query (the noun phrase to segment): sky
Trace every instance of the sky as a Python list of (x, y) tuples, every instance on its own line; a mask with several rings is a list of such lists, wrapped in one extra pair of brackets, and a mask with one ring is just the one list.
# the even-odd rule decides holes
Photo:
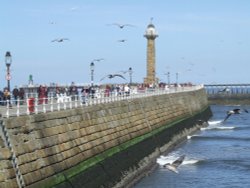
[[(155, 39), (156, 57), (156, 75), (161, 82), (167, 82), (167, 72), (170, 72), (170, 82), (176, 82), (176, 73), (178, 73), (178, 82), (191, 82), (195, 84), (206, 84), (249, 83), (250, 57), (249, 49), (250, 43), (250, 0), (244, 0), (108, 0), (45, 0), (41, 1), (27, 0), (23, 1), (17, 0), (1, 1), (0, 15), (0, 88), (6, 87), (7, 83), (5, 79), (6, 74), (5, 57), (6, 51), (10, 51), (12, 56), (11, 73), (11, 87), (28, 84), (29, 75), (33, 76), (34, 84), (51, 84), (49, 83), (69, 84), (73, 81), (78, 84), (90, 84), (91, 77), (90, 64), (94, 59), (103, 58), (103, 61), (95, 62), (94, 83), (120, 83), (129, 82), (129, 74), (124, 74), (125, 80), (118, 78), (100, 80), (108, 74), (112, 74), (128, 70), (130, 66), (133, 70), (132, 81), (142, 83), (146, 73), (146, 54), (147, 40), (143, 36), (151, 18), (159, 37)], [(112, 23), (129, 24), (134, 25), (120, 29)], [(69, 38), (61, 43), (51, 41), (58, 38)], [(127, 39), (122, 43), (117, 41), (122, 39)]]

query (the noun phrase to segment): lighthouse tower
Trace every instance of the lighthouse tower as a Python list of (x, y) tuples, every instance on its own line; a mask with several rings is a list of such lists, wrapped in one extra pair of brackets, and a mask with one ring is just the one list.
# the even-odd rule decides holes
[(144, 36), (147, 40), (147, 75), (144, 79), (144, 84), (149, 84), (149, 85), (153, 84), (153, 85), (158, 82), (158, 79), (156, 79), (155, 74), (155, 38), (159, 36), (157, 34), (155, 28), (155, 27), (152, 23), (152, 19), (151, 18), (151, 23), (148, 25)]

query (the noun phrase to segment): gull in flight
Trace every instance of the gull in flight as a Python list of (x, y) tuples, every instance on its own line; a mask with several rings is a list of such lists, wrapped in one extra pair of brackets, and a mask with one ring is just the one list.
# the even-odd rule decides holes
[(106, 77), (110, 79), (115, 78), (113, 77), (118, 77), (122, 78), (126, 80), (125, 77), (120, 74), (109, 74), (107, 75), (100, 80), (101, 81), (105, 79)]
[(114, 25), (119, 27), (120, 29), (124, 29), (123, 28), (128, 26), (131, 27), (136, 27), (134, 25), (130, 24), (124, 24), (114, 23), (109, 25)]
[(98, 59), (94, 59), (93, 62), (99, 62), (103, 60), (104, 60), (104, 58), (100, 58)]
[(51, 25), (55, 25), (57, 23), (53, 21), (50, 22)]
[[(240, 114), (241, 113), (241, 109), (237, 109), (239, 108), (235, 109), (232, 110), (228, 111), (227, 110), (227, 115), (223, 121), (224, 122), (233, 114)], [(243, 109), (244, 112), (248, 113), (248, 110), (247, 109)]]
[(120, 39), (122, 40), (118, 40), (118, 42), (126, 42), (128, 40), (124, 39)]
[(118, 72), (120, 73), (125, 74), (130, 71), (128, 70), (124, 71), (122, 70), (120, 71)]
[(55, 39), (50, 42), (64, 42), (66, 40), (70, 40), (67, 38), (57, 38), (59, 39)]
[(219, 93), (230, 92), (230, 89), (226, 87), (223, 89), (218, 91)]
[(173, 162), (171, 163), (164, 164), (163, 167), (164, 167), (173, 172), (178, 173), (178, 170), (177, 169), (182, 163), (184, 161), (185, 155), (183, 155), (181, 156)]

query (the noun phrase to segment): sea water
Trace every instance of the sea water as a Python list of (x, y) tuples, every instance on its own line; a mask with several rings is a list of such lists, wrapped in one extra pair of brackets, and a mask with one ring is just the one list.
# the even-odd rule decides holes
[[(175, 150), (167, 154), (160, 156), (156, 161), (159, 165), (157, 169), (148, 176), (144, 178), (133, 187), (138, 188), (250, 188), (250, 114), (243, 112), (240, 114), (231, 115), (224, 123), (223, 121), (226, 116), (226, 112), (235, 108), (248, 109), (250, 112), (250, 106), (232, 106), (212, 105), (211, 109), (213, 113), (213, 117), (209, 121), (209, 126), (198, 131), (193, 135), (189, 135), (187, 141), (182, 144)], [(178, 169), (179, 173), (177, 174), (170, 171), (162, 166), (167, 163), (170, 163), (177, 159), (180, 155), (185, 155), (185, 159)]]

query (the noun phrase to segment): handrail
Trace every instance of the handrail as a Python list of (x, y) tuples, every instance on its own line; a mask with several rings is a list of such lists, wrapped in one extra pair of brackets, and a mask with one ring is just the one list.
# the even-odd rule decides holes
[(65, 94), (59, 94), (55, 97), (51, 96), (47, 98), (30, 97), (25, 100), (16, 99), (18, 100), (12, 100), (0, 101), (1, 106), (0, 107), (0, 112), (4, 118), (8, 118), (12, 116), (28, 115), (33, 114), (44, 113), (69, 109), (81, 107), (94, 105), (102, 103), (107, 103), (124, 100), (131, 100), (131, 99), (147, 97), (151, 96), (167, 94), (174, 93), (191, 91), (196, 90), (203, 88), (202, 84), (196, 86), (180, 87), (166, 88), (168, 89), (163, 88), (157, 89), (132, 90), (129, 92), (120, 91), (110, 92), (104, 90), (98, 92), (94, 94), (78, 95), (73, 95), (69, 96)]

